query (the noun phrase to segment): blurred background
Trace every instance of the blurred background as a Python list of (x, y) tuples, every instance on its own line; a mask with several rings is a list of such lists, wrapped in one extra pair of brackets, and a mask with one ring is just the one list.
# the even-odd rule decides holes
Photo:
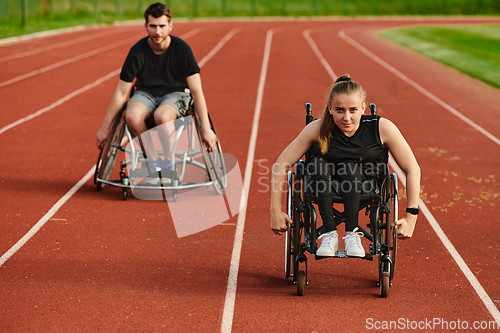
[[(396, 15), (482, 15), (495, 16), (500, 14), (500, 0), (166, 0), (165, 2), (172, 10), (174, 18), (186, 18), (209, 17), (213, 18), (234, 17), (255, 17), (278, 16), (299, 17), (332, 16), (373, 16)], [(143, 11), (151, 2), (144, 0), (0, 0), (0, 38), (19, 35), (32, 32), (83, 24), (102, 23), (110, 23), (120, 20), (141, 19)]]

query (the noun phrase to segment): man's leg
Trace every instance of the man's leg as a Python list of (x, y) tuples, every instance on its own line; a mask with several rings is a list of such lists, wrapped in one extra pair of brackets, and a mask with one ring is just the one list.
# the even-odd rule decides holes
[(146, 154), (149, 161), (156, 161), (158, 157), (156, 150), (149, 134), (142, 134), (147, 131), (147, 127), (145, 121), (151, 117), (150, 111), (148, 109), (143, 103), (139, 102), (134, 102), (129, 104), (128, 104), (125, 115), (126, 119), (127, 125), (131, 133), (133, 138), (139, 137), (140, 142), (145, 151)]
[(164, 154), (165, 159), (172, 159), (172, 156), (169, 155), (172, 154), (172, 147), (174, 142), (175, 134), (175, 127), (174, 122), (177, 118), (177, 112), (174, 107), (168, 104), (162, 104), (154, 111), (154, 118), (157, 126), (158, 132), (159, 137), (163, 148)]
[(189, 109), (191, 98), (189, 90), (182, 92), (175, 92), (167, 94), (161, 97), (160, 105), (156, 109), (154, 113), (154, 118), (159, 130), (158, 133), (164, 152), (165, 158), (173, 161), (172, 150), (176, 134), (174, 121), (179, 117), (183, 117), (186, 116)]

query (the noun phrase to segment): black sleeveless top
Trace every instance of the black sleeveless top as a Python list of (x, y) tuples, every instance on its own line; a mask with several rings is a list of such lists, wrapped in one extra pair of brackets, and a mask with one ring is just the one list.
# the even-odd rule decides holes
[(328, 151), (324, 156), (328, 161), (334, 164), (337, 169), (346, 163), (359, 163), (363, 174), (367, 177), (373, 177), (386, 169), (382, 166), (388, 163), (388, 152), (386, 147), (381, 142), (379, 130), (379, 122), (380, 116), (376, 115), (362, 115), (359, 127), (355, 133), (350, 137), (346, 136), (338, 127), (335, 127), (330, 143)]

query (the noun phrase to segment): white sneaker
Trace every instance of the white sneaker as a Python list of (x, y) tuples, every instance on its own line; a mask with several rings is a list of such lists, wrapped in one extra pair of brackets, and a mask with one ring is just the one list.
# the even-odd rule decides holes
[(336, 229), (335, 231), (331, 231), (321, 235), (318, 239), (323, 239), (319, 248), (316, 253), (316, 255), (321, 256), (335, 256), (335, 254), (338, 250), (338, 235)]
[(361, 242), (361, 238), (364, 234), (361, 232), (357, 232), (358, 228), (356, 227), (353, 231), (346, 235), (346, 236), (342, 238), (345, 239), (345, 247), (346, 255), (349, 256), (359, 257), (363, 257), (365, 256), (365, 252), (362, 246)]

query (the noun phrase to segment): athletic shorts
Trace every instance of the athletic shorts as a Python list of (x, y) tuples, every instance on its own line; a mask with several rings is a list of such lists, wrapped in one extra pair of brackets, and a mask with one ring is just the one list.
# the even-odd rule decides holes
[(163, 104), (167, 104), (172, 106), (176, 111), (178, 117), (182, 117), (186, 116), (190, 106), (191, 100), (190, 90), (186, 88), (184, 92), (175, 92), (169, 93), (159, 97), (154, 96), (148, 92), (140, 90), (135, 91), (133, 95), (129, 100), (128, 103), (140, 102), (142, 104), (146, 106), (152, 117), (157, 107)]

